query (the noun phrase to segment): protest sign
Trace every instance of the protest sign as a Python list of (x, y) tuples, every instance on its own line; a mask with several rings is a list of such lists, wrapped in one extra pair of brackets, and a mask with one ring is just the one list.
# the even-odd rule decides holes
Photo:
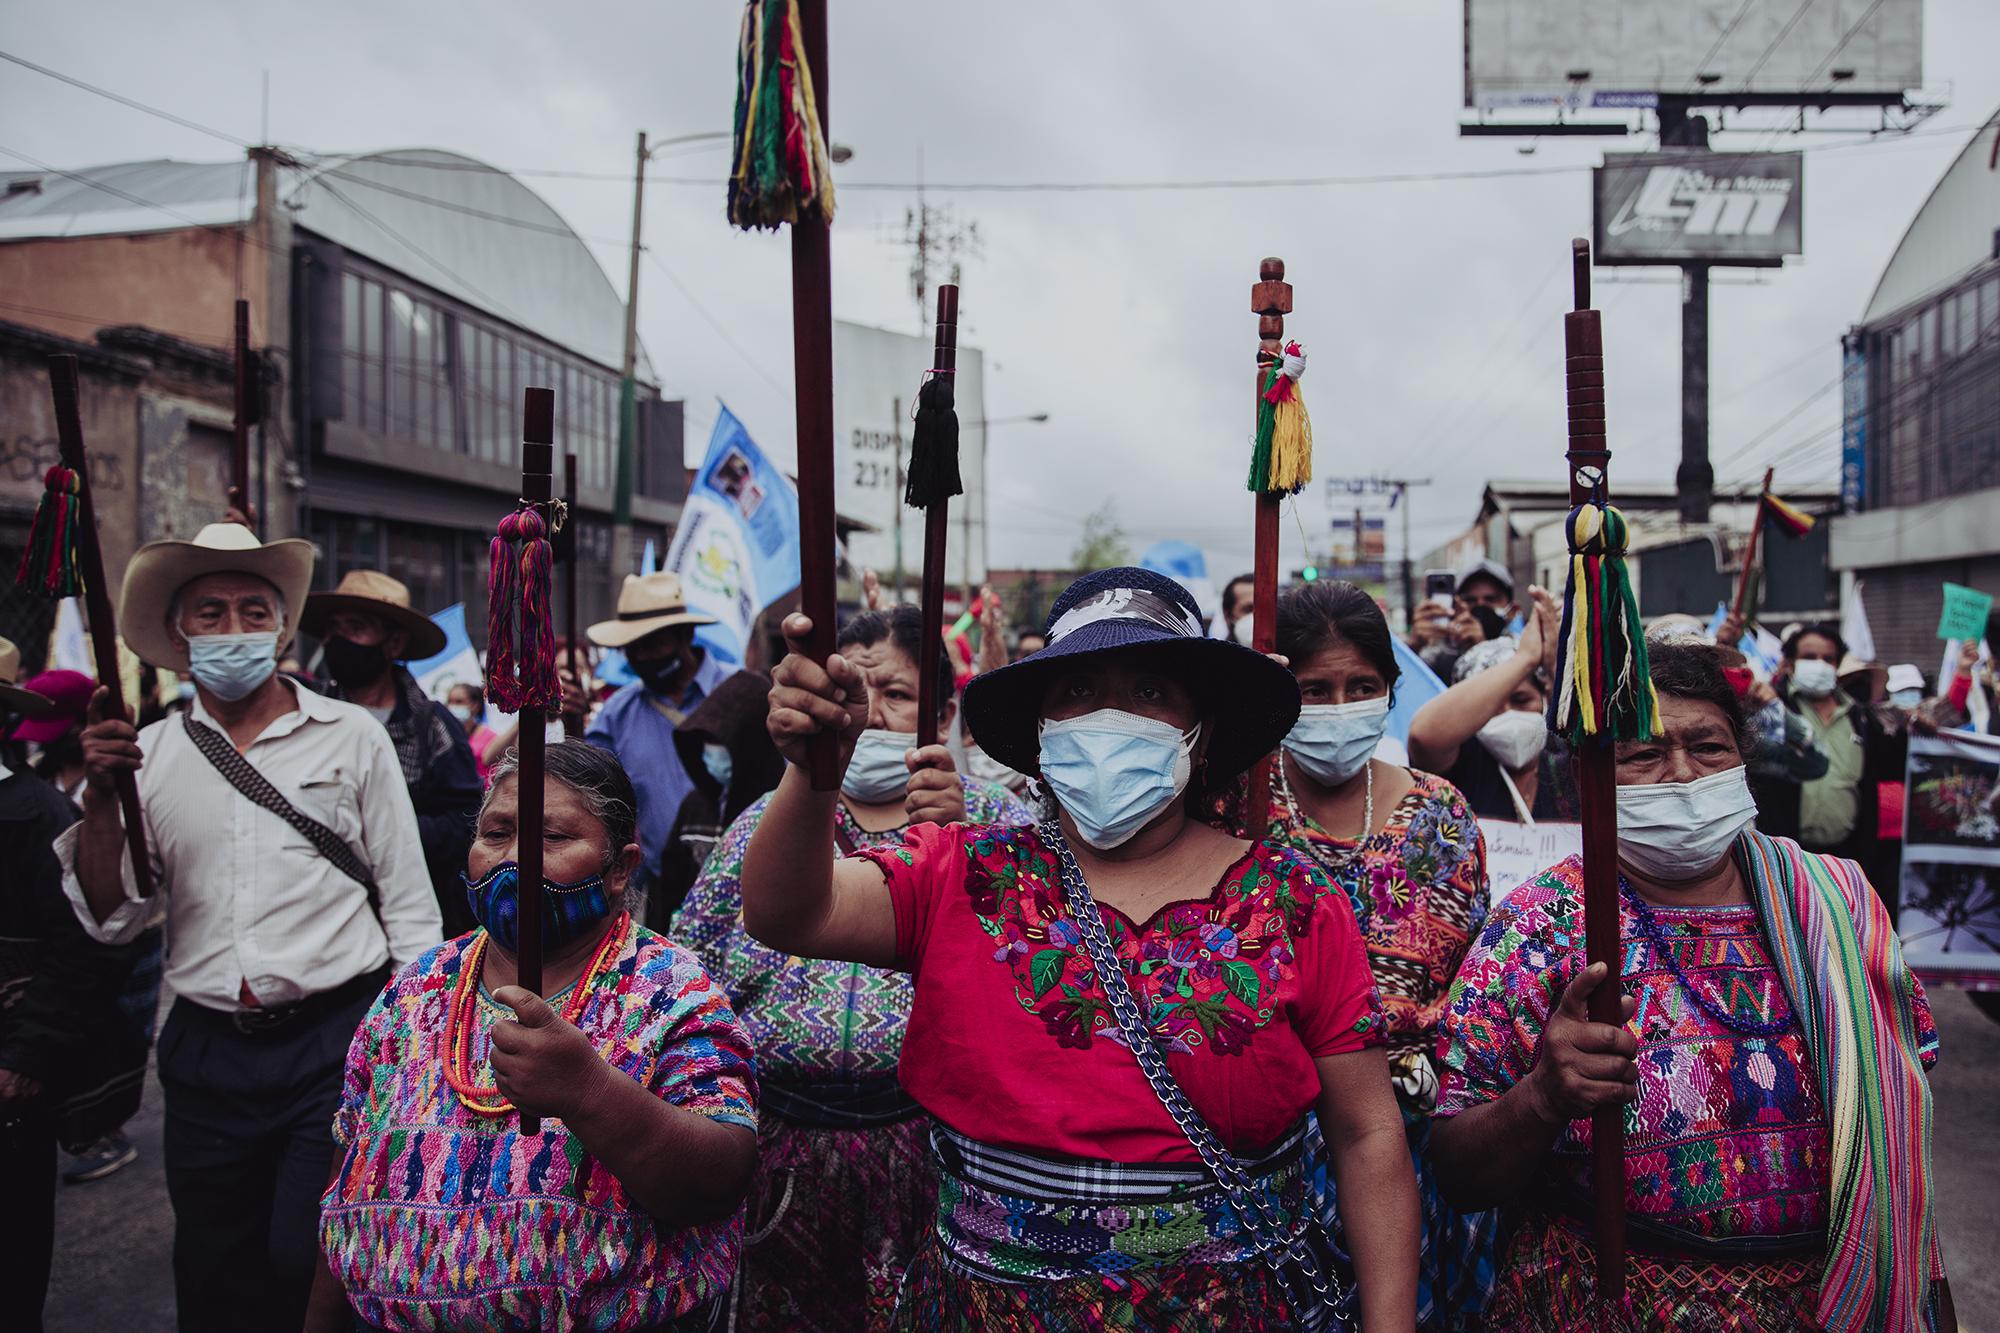
[(1496, 904), (1510, 891), (1566, 858), (1582, 852), (1581, 825), (1574, 823), (1543, 821), (1530, 825), (1515, 821), (1483, 818), (1478, 821), (1485, 840), (1491, 902)]
[(1977, 641), (1983, 636), (1994, 601), (1993, 596), (1963, 585), (1947, 582), (1943, 586), (1943, 607), (1937, 633), (1939, 638)]
[(1973, 989), (2000, 989), (2000, 762), (2000, 738), (1950, 731), (1934, 736), (1911, 736), (1906, 774), (1905, 829), (1899, 928), (1906, 962), (1927, 982), (1945, 982)]

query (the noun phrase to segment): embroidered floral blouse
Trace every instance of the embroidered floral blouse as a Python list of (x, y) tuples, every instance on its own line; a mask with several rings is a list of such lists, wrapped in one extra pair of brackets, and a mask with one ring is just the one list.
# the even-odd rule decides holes
[[(1363, 840), (1333, 834), (1276, 790), (1273, 795), (1268, 837), (1309, 857), (1344, 891), (1360, 927), (1376, 987), (1384, 1009), (1391, 1070), (1400, 1101), (1412, 1113), (1428, 1116), (1436, 1101), (1437, 1078), (1432, 1064), (1437, 1029), (1452, 979), (1488, 912), (1485, 844), (1476, 818), (1453, 784), (1433, 774), (1409, 770), (1415, 785), (1395, 806), (1381, 831)], [(1238, 788), (1235, 805), (1241, 806), (1244, 788)]]
[[(476, 933), (446, 941), (398, 973), (365, 1017), (349, 1048), (342, 1098), (332, 1126), (342, 1162), (322, 1201), (320, 1233), (325, 1255), (356, 1313), (370, 1325), (398, 1331), (521, 1328), (636, 1330), (658, 1327), (723, 1293), (737, 1264), (741, 1217), (680, 1230), (663, 1230), (629, 1198), (621, 1182), (555, 1119), (544, 1119), (538, 1137), (522, 1137), (517, 1117), (480, 1115), (464, 1107), (445, 1079), (445, 1044), (451, 988)], [(689, 952), (635, 925), (614, 965), (595, 979), (577, 1024), (613, 1066), (677, 1107), (754, 1131), (756, 1087), (748, 1040), (724, 998)], [(471, 1051), (475, 1081), (491, 1085), (490, 1026), (511, 1013), (481, 995)]]
[[(787, 956), (752, 940), (743, 926), (741, 877), (744, 855), (768, 804), (768, 795), (746, 807), (719, 842), (673, 921), (673, 937), (687, 945), (724, 989), (755, 1044), (760, 1076), (768, 1081), (796, 1082), (893, 1074), (900, 1054), (912, 993), (908, 974), (839, 961)], [(961, 776), (968, 819), (976, 824), (1023, 824), (1033, 817), (1024, 802), (997, 785)], [(835, 804), (836, 831), (845, 846), (858, 849), (901, 844), (908, 826), (876, 833), (862, 829), (843, 804)]]
[[(1788, 1242), (1809, 1251), (1820, 1242), (1829, 1221), (1830, 1130), (1815, 1068), (1751, 905), (1649, 909), (1658, 940), (1643, 929), (1628, 903), (1621, 912), (1624, 993), (1639, 1002), (1631, 1025), (1639, 1039), (1640, 1100), (1625, 1111), (1627, 1208), (1634, 1227), (1686, 1243)], [(1462, 967), (1439, 1038), (1445, 1080), (1437, 1114), (1444, 1118), (1496, 1099), (1531, 1071), (1550, 1015), (1569, 981), (1583, 968), (1581, 858), (1572, 857), (1512, 892), (1494, 912)], [(1591, 1165), (1589, 1120), (1567, 1126), (1546, 1164), (1535, 1202), (1547, 1212), (1588, 1214)], [(1936, 1060), (1936, 1029), (1920, 987), (1915, 987), (1914, 1024), (1926, 1066)]]
[[(895, 907), (898, 963), (914, 975), (915, 998), (901, 1064), (902, 1084), (929, 1112), (968, 1137), (1051, 1154), (1126, 1162), (1197, 1161), (1197, 1155), (1156, 1097), (1123, 1039), (1066, 905), (1056, 864), (1035, 827), (924, 826), (912, 830), (901, 845), (861, 853), (883, 871)], [(1255, 1151), (1279, 1139), (1318, 1099), (1316, 1059), (1380, 1043), (1383, 1019), (1348, 902), (1310, 863), (1289, 850), (1258, 842), (1202, 896), (1168, 906), (1144, 924), (1100, 906), (1107, 931), (1182, 1088), (1233, 1151)]]

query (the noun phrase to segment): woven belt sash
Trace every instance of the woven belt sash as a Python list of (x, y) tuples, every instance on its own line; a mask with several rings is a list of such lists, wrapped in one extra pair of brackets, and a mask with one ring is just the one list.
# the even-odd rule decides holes
[[(1188, 1263), (1240, 1263), (1258, 1259), (1251, 1235), (1240, 1223), (1225, 1194), (1200, 1162), (1128, 1164), (1100, 1160), (1047, 1157), (973, 1140), (934, 1123), (930, 1138), (940, 1171), (937, 1229), (947, 1264), (976, 1278), (1007, 1283), (1056, 1280)], [(1266, 1152), (1242, 1164), (1269, 1191), (1288, 1222), (1309, 1199), (1316, 1162), (1308, 1152), (1307, 1122), (1302, 1121)]]

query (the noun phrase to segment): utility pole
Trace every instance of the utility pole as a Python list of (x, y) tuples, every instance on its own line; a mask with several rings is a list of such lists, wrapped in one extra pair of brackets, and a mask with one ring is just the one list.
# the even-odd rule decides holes
[(648, 158), (647, 135), (642, 129), (637, 136), (633, 214), (620, 393), (620, 412), (615, 465), (611, 572), (614, 580), (634, 571), (631, 503), (636, 445), (636, 403), (637, 305), (641, 244), (645, 168)]
[(892, 438), (894, 454), (894, 553), (893, 576), (896, 600), (899, 604), (904, 599), (905, 581), (905, 565), (903, 539), (905, 506), (903, 499), (905, 484), (901, 427), (902, 416), (900, 396), (892, 399)]

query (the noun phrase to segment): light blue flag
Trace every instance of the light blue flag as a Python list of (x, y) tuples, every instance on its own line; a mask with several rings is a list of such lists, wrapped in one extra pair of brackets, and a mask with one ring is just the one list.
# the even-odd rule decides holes
[(799, 503), (791, 483), (772, 465), (742, 425), (725, 406), (720, 406), (706, 456), (692, 483), (663, 567), (679, 575), (688, 607), (715, 617), (717, 623), (697, 630), (697, 640), (729, 662), (742, 662), (756, 616), (767, 606), (797, 587), (800, 580)]
[(1715, 611), (1704, 626), (1704, 633), (1712, 640), (1716, 637), (1725, 623), (1729, 614), (1727, 605), (1723, 601), (1718, 601)]
[(1408, 646), (1400, 636), (1392, 634), (1393, 651), (1401, 674), (1396, 684), (1386, 735), (1394, 738), (1406, 746), (1411, 721), (1416, 713), (1425, 703), (1443, 693), (1447, 686), (1416, 651)]
[(444, 631), (446, 642), (440, 652), (427, 659), (407, 662), (407, 667), (425, 693), (434, 699), (445, 700), (453, 685), (460, 683), (479, 685), (483, 682), (482, 665), (470, 640), (466, 625), (466, 609), (464, 603), (455, 603), (432, 616), (431, 621)]
[(643, 550), (639, 571), (639, 575), (648, 575), (656, 572), (659, 568), (654, 540), (650, 537), (646, 540)]

